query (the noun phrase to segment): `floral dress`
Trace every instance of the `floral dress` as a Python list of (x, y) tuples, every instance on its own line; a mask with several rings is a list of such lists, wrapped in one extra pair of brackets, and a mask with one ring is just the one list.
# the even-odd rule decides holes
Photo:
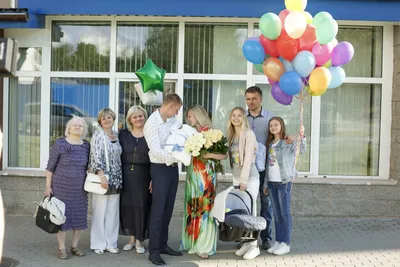
[(217, 235), (217, 226), (210, 214), (212, 208), (214, 204), (214, 200), (216, 195), (216, 178), (217, 176), (214, 170), (214, 162), (209, 160), (205, 163), (199, 157), (194, 157), (191, 165), (187, 167), (186, 183), (185, 188), (184, 217), (180, 249), (186, 251), (190, 254), (195, 254), (199, 255), (204, 254), (212, 255), (216, 253)]

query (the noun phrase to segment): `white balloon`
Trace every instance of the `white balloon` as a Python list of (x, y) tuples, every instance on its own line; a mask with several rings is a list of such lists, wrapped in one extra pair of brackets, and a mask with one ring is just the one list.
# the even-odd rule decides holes
[(296, 39), (301, 37), (305, 31), (307, 26), (307, 21), (304, 15), (300, 12), (290, 12), (287, 16), (284, 23), (284, 26), (287, 33), (291, 38)]

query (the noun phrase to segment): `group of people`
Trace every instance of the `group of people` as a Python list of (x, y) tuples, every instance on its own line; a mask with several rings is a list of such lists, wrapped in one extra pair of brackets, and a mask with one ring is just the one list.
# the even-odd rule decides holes
[[(144, 240), (148, 239), (149, 260), (156, 265), (166, 265), (161, 255), (181, 256), (183, 250), (205, 259), (215, 254), (217, 247), (217, 225), (210, 214), (214, 204), (217, 177), (212, 160), (224, 160), (228, 158), (232, 170), (233, 184), (239, 186), (240, 190), (247, 190), (255, 200), (260, 194), (261, 202), (260, 214), (267, 220), (267, 228), (261, 232), (262, 248), (273, 254), (282, 255), (290, 252), (291, 221), (290, 208), (291, 183), (296, 175), (295, 162), (296, 142), (295, 138), (286, 136), (284, 121), (261, 107), (262, 93), (260, 87), (252, 86), (246, 90), (245, 97), (248, 111), (238, 106), (231, 111), (227, 128), (228, 154), (217, 154), (209, 153), (193, 158), (186, 171), (186, 180), (182, 234), (179, 251), (172, 249), (168, 244), (168, 230), (174, 206), (179, 180), (178, 162), (164, 147), (172, 129), (177, 122), (176, 116), (182, 105), (182, 101), (178, 94), (169, 94), (164, 97), (162, 106), (148, 117), (146, 111), (139, 106), (133, 106), (127, 111), (126, 122), (127, 128), (118, 133), (112, 130), (117, 115), (110, 109), (105, 107), (98, 114), (97, 121), (102, 128), (94, 132), (90, 143), (84, 140), (87, 134), (87, 126), (82, 118), (74, 117), (67, 124), (64, 138), (58, 139), (51, 148), (46, 175), (46, 195), (53, 194), (65, 203), (66, 207), (65, 215), (67, 219), (57, 234), (58, 246), (57, 254), (60, 259), (68, 259), (68, 254), (65, 245), (66, 230), (72, 230), (73, 234), (70, 253), (77, 256), (84, 256), (84, 252), (78, 248), (81, 232), (87, 228), (88, 196), (83, 188), (87, 171), (95, 173), (102, 177), (101, 184), (107, 191), (106, 195), (93, 194), (92, 203), (92, 219), (90, 239), (90, 247), (96, 254), (102, 254), (106, 251), (119, 254), (118, 243), (119, 234), (130, 236), (129, 242), (122, 249), (126, 251), (134, 249), (140, 254), (145, 253)], [(186, 123), (201, 132), (212, 128), (212, 123), (206, 110), (199, 105), (194, 105), (185, 112)], [(256, 241), (242, 244), (235, 254), (246, 259), (253, 259), (261, 253)], [(304, 128), (300, 132), (300, 154), (306, 150)], [(257, 168), (255, 161), (259, 156), (264, 157), (265, 169)], [(275, 243), (271, 244), (271, 227), (272, 217), (275, 221)], [(258, 149), (263, 145), (267, 149)]]

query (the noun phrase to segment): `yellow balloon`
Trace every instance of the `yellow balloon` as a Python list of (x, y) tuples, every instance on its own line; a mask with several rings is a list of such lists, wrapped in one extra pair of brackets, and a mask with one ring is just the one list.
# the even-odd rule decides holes
[(332, 61), (330, 60), (328, 61), (324, 64), (323, 63), (323, 67), (328, 68), (332, 66)]
[(307, 86), (306, 89), (309, 93), (311, 96), (320, 96), (326, 92), (327, 90), (326, 88), (324, 91), (317, 93), (313, 92), (310, 88), (311, 87)]
[(296, 39), (301, 37), (305, 31), (307, 26), (307, 22), (305, 17), (304, 16), (301, 12), (290, 12), (287, 16), (284, 23), (284, 26), (287, 33), (291, 38)]
[(302, 13), (305, 18), (306, 18), (307, 24), (312, 24), (313, 17), (312, 16), (309, 12), (305, 11), (303, 12)]
[(315, 93), (317, 94), (321, 94), (325, 92), (329, 85), (331, 81), (331, 74), (327, 68), (323, 67), (319, 67), (315, 69), (314, 69), (311, 74), (309, 80), (310, 90)]
[(286, 8), (287, 9), (291, 11), (300, 11), (298, 12), (304, 11), (307, 5), (307, 0), (285, 0), (285, 4)]

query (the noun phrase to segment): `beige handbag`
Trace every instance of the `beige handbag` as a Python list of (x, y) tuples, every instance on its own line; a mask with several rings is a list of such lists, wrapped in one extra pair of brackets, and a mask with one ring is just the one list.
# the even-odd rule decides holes
[[(101, 176), (97, 174), (92, 173), (88, 172), (85, 180), (84, 189), (85, 191), (97, 194), (103, 195), (107, 193), (108, 189), (103, 188), (101, 185)], [(108, 172), (110, 170), (108, 154), (106, 139), (104, 139), (104, 143), (106, 162), (106, 166)], [(109, 177), (108, 175), (104, 175), (108, 182)]]

